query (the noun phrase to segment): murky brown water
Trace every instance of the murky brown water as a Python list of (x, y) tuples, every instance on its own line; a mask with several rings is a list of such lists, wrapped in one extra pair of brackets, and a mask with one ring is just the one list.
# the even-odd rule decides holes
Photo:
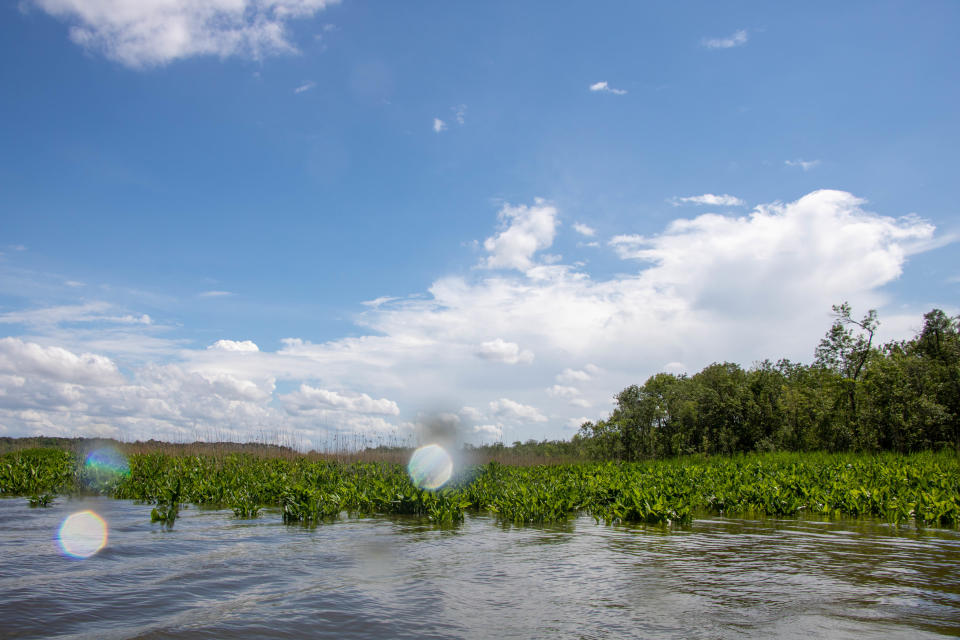
[[(501, 527), (490, 517), (470, 517), (457, 529), (441, 530), (415, 520), (396, 518), (346, 520), (311, 528), (283, 525), (277, 512), (248, 522), (234, 519), (229, 511), (187, 509), (170, 532), (149, 523), (149, 506), (103, 498), (83, 500), (58, 499), (52, 508), (30, 509), (23, 498), (0, 500), (0, 637), (9, 638), (301, 638), (804, 638), (919, 638), (960, 636), (960, 532), (939, 530), (919, 531), (863, 521), (820, 522), (791, 520), (699, 519), (684, 529), (607, 527), (588, 518), (553, 527)], [(69, 514), (91, 508), (109, 524), (109, 542), (99, 553), (85, 560), (65, 557), (56, 539), (60, 524)]]

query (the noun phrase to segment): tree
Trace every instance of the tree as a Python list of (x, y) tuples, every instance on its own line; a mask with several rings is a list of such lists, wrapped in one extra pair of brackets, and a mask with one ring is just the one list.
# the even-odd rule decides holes
[[(833, 306), (835, 321), (815, 351), (815, 365), (836, 372), (840, 377), (838, 388), (845, 399), (849, 413), (845, 421), (841, 416), (841, 421), (847, 423), (856, 437), (858, 448), (869, 449), (876, 448), (876, 444), (862, 429), (860, 424), (857, 399), (859, 382), (865, 365), (873, 353), (872, 343), (878, 323), (876, 310), (872, 309), (859, 321), (852, 319), (850, 303), (844, 302)], [(855, 333), (853, 327), (857, 327), (861, 330)]]

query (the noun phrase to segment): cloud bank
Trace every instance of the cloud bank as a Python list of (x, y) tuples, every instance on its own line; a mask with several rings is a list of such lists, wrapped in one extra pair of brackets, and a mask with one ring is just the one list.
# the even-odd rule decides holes
[[(412, 433), (416, 414), (441, 406), (462, 418), (463, 431), (475, 439), (569, 437), (587, 414), (593, 420), (610, 410), (613, 393), (658, 371), (696, 371), (713, 361), (733, 360), (745, 365), (768, 356), (810, 361), (814, 345), (830, 324), (829, 306), (848, 299), (855, 309), (880, 308), (881, 332), (899, 327), (904, 338), (911, 326), (883, 310), (886, 299), (882, 287), (899, 277), (910, 255), (937, 246), (933, 226), (916, 217), (891, 218), (870, 212), (861, 199), (842, 191), (821, 190), (789, 203), (765, 204), (740, 217), (710, 213), (674, 220), (656, 234), (619, 234), (607, 240), (604, 249), (623, 261), (619, 274), (596, 279), (579, 263), (544, 254), (564, 231), (576, 239), (584, 230), (562, 228), (557, 207), (543, 200), (500, 208), (498, 229), (481, 244), (484, 254), (469, 274), (439, 278), (423, 293), (405, 297), (385, 296), (363, 306), (356, 319), (361, 335), (318, 343), (287, 337), (276, 351), (266, 351), (241, 336), (226, 337), (197, 349), (171, 342), (149, 358), (132, 339), (155, 340), (156, 324), (119, 324), (118, 318), (142, 316), (99, 303), (7, 312), (0, 320), (29, 333), (0, 339), (0, 434), (74, 434), (189, 439), (211, 433), (245, 440), (264, 430), (286, 429), (307, 443), (321, 443), (333, 433)], [(126, 340), (103, 340), (94, 327), (77, 327), (77, 318), (96, 318), (100, 332), (123, 326)]]

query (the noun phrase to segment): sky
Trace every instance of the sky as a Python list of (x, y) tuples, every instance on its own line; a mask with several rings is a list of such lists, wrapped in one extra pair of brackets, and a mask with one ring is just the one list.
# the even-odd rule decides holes
[(911, 338), (932, 307), (960, 314), (956, 148), (960, 148), (960, 5), (954, 2), (670, 3), (369, 3), (353, 0), (20, 0), (0, 9), (0, 436), (93, 436), (180, 441), (281, 439), (309, 449), (337, 442), (389, 443), (415, 437), (423, 422), (441, 414), (471, 443), (570, 438), (584, 421), (607, 417), (619, 391), (660, 371), (693, 374), (712, 362), (809, 361), (832, 320), (830, 306), (849, 300), (857, 317), (878, 310), (881, 340)]

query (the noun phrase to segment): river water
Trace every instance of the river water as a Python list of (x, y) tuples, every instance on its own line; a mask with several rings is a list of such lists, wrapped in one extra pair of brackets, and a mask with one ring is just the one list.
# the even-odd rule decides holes
[[(502, 526), (489, 516), (470, 516), (459, 528), (443, 529), (409, 518), (346, 519), (310, 528), (283, 524), (275, 511), (254, 520), (236, 520), (228, 510), (185, 509), (171, 531), (149, 521), (150, 506), (105, 498), (58, 498), (51, 508), (30, 508), (25, 499), (0, 499), (0, 638), (758, 638), (927, 638), (960, 636), (960, 533), (952, 530), (919, 530), (871, 521), (760, 520), (706, 517), (685, 528), (604, 526), (584, 517), (559, 526), (529, 527)], [(96, 512), (108, 524), (108, 543), (87, 560), (66, 556), (56, 536), (65, 518), (83, 509)]]

